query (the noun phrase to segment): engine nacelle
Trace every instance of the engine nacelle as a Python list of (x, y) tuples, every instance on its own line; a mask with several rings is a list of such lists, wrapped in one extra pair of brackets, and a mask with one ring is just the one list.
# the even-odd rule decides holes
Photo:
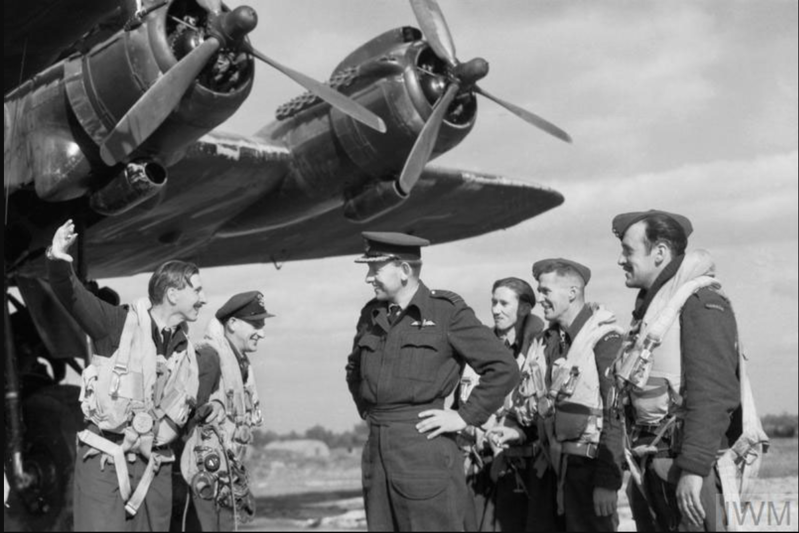
[[(144, 23), (89, 42), (80, 48), (90, 47), (88, 52), (75, 54), (55, 65), (6, 96), (6, 159), (4, 169), (14, 188), (34, 183), (39, 198), (49, 201), (64, 201), (74, 199), (105, 186), (121, 169), (104, 166), (99, 156), (99, 147), (122, 118), (156, 80), (202, 40), (196, 35), (189, 35), (189, 26), (175, 20), (190, 20), (193, 26), (203, 26), (207, 12), (194, 2), (172, 0), (168, 7), (151, 12)], [(229, 118), (245, 100), (252, 88), (254, 65), (252, 57), (223, 50), (203, 72), (169, 117), (130, 157), (131, 161), (143, 159), (157, 161), (167, 167), (181, 158), (186, 148)]]
[[(387, 32), (370, 41), (348, 56), (337, 68), (331, 80), (333, 86), (382, 118), (389, 130), (384, 134), (372, 130), (309, 94), (297, 97), (277, 110), (279, 122), (264, 129), (258, 135), (287, 146), (291, 154), (290, 170), (278, 194), (273, 193), (256, 203), (221, 229), (219, 235), (239, 236), (271, 229), (297, 222), (346, 205), (345, 216), (355, 222), (368, 221), (400, 204), (404, 199), (394, 185), (420, 133), (433, 111), (433, 107), (445, 90), (446, 65), (438, 58), (416, 29), (405, 27)], [(453, 148), (469, 134), (476, 122), (477, 104), (473, 92), (463, 92), (451, 106), (441, 127), (431, 159)]]
[(347, 201), (344, 206), (344, 216), (349, 220), (359, 223), (365, 223), (371, 221), (379, 216), (392, 210), (404, 202), (409, 197), (399, 190), (396, 181), (381, 181), (375, 185), (367, 188)]
[(159, 193), (167, 183), (167, 170), (158, 163), (150, 162), (142, 162), (140, 163), (129, 163), (121, 174), (91, 196), (89, 203), (91, 208), (97, 213), (107, 216), (113, 216), (121, 214), (139, 205)]

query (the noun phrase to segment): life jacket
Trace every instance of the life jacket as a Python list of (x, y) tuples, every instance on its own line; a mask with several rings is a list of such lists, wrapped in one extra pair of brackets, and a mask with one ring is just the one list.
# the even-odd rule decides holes
[[(217, 502), (229, 508), (235, 503), (238, 510), (243, 510), (252, 505), (246, 472), (243, 462), (247, 447), (252, 442), (252, 428), (262, 425), (263, 419), (253, 371), (249, 372), (245, 383), (237, 357), (224, 333), (224, 326), (215, 318), (209, 322), (204, 338), (199, 344), (199, 348), (210, 348), (218, 355), (221, 372), (219, 387), (210, 395), (209, 402), (218, 402), (225, 407), (225, 417), (212, 428), (199, 422), (192, 427), (181, 458), (181, 470), (184, 478), (196, 492), (202, 492), (204, 486), (217, 495)], [(215, 456), (221, 459), (216, 471), (207, 468), (207, 458)], [(209, 487), (218, 486), (215, 490)], [(233, 498), (230, 490), (232, 485)]]
[(600, 392), (600, 382), (594, 352), (595, 345), (609, 333), (622, 333), (622, 328), (616, 324), (615, 316), (608, 309), (596, 304), (589, 304), (594, 311), (573, 341), (565, 358), (559, 358), (551, 363), (551, 376), (549, 396), (554, 402), (554, 435), (558, 442), (573, 442), (591, 444), (598, 444), (603, 424), (603, 399)]
[[(185, 424), (196, 399), (199, 384), (197, 363), (193, 346), (188, 342), (186, 351), (172, 354), (169, 359), (157, 354), (157, 349), (152, 337), (152, 324), (149, 312), (150, 302), (143, 298), (130, 307), (116, 352), (110, 358), (94, 355), (82, 374), (82, 384), (80, 396), (81, 407), (86, 419), (95, 424), (101, 431), (122, 434), (137, 420), (136, 432), (140, 435), (150, 433), (153, 446), (163, 446), (174, 441)], [(152, 422), (152, 430), (142, 433), (141, 421), (149, 418)]]
[(687, 300), (700, 289), (707, 287), (721, 288), (714, 276), (715, 267), (709, 253), (703, 250), (696, 250), (686, 255), (677, 273), (659, 289), (641, 320), (633, 320), (622, 350), (622, 355), (616, 369), (617, 384), (631, 383), (627, 389), (636, 425), (657, 426), (669, 416), (678, 413), (682, 400), (681, 330), (678, 318)]

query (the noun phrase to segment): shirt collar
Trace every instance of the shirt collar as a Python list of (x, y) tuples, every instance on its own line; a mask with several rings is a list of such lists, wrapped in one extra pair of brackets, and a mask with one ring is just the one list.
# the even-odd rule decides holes
[(562, 331), (569, 346), (570, 345), (593, 314), (593, 309), (587, 304), (585, 304), (568, 328), (562, 328), (559, 324), (553, 323), (549, 328), (550, 335), (560, 336)]

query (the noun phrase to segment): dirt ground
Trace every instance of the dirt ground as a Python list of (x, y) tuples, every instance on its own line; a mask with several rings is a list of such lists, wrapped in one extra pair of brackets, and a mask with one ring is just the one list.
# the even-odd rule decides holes
[[(360, 450), (333, 450), (329, 458), (301, 458), (285, 454), (279, 456), (260, 454), (252, 458), (257, 467), (253, 470), (254, 489), (257, 497), (257, 515), (254, 521), (242, 528), (243, 531), (366, 531), (360, 482)], [(761, 510), (757, 526), (752, 523), (753, 515), (749, 516), (748, 529), (760, 531), (796, 531), (799, 524), (797, 505), (799, 498), (799, 442), (795, 439), (774, 440), (770, 453), (766, 455), (761, 468), (761, 477), (755, 481), (752, 488), (754, 512)], [(619, 504), (620, 531), (635, 531), (635, 527), (626, 497), (622, 491)]]

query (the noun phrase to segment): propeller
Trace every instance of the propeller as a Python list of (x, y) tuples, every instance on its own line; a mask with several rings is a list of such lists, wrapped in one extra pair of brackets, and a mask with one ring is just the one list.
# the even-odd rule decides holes
[(222, 12), (221, 0), (197, 0), (198, 4), (208, 12), (208, 37), (159, 78), (128, 111), (105, 140), (100, 149), (101, 157), (107, 165), (112, 166), (122, 161), (151, 136), (177, 107), (183, 97), (212, 58), (221, 48), (235, 48), (242, 50), (286, 75), (312, 93), (349, 116), (382, 133), (388, 131), (382, 119), (358, 103), (334, 89), (307, 76), (280, 64), (254, 49), (245, 38), (257, 25), (257, 14), (251, 7), (241, 6), (229, 12)]
[(418, 180), (434, 148), (441, 125), (445, 119), (447, 110), (460, 92), (473, 92), (489, 99), (530, 124), (570, 144), (572, 139), (566, 132), (543, 118), (495, 96), (480, 88), (477, 83), (488, 75), (489, 69), (488, 62), (480, 57), (462, 64), (457, 58), (454, 42), (445, 18), (436, 0), (410, 0), (411, 6), (421, 29), (430, 47), (438, 58), (445, 62), (448, 68), (445, 80), (448, 86), (435, 105), (432, 113), (415, 143), (398, 181), (398, 188), (407, 195)]

